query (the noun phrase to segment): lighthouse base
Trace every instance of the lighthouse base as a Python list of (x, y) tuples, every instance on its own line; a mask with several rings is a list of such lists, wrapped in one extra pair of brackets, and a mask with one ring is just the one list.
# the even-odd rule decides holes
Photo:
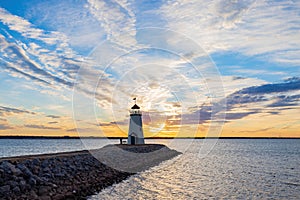
[(141, 138), (134, 136), (136, 135), (129, 135), (128, 138), (127, 144), (131, 145), (140, 144), (145, 144), (144, 139), (145, 138)]

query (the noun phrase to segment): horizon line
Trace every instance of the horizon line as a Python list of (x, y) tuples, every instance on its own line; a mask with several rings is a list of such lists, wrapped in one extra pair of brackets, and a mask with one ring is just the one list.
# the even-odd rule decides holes
[[(75, 136), (31, 136), (19, 135), (15, 136), (11, 135), (6, 135), (8, 136), (0, 136), (0, 139), (126, 139), (129, 137), (110, 137), (92, 136), (87, 136), (83, 137)], [(261, 136), (263, 137), (145, 137), (145, 139), (300, 139), (300, 137), (265, 137)]]

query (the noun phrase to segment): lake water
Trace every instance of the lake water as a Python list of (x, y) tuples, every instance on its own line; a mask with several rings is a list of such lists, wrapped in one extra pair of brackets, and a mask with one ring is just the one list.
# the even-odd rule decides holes
[(189, 146), (183, 154), (174, 159), (166, 161), (155, 167), (147, 171), (137, 174), (122, 182), (106, 189), (96, 195), (89, 198), (93, 199), (187, 199), (300, 199), (300, 140), (286, 139), (244, 139), (240, 140), (236, 139), (229, 140), (218, 140), (211, 152), (204, 157), (199, 156), (199, 150), (203, 144), (199, 139), (192, 142), (183, 140), (177, 143), (178, 148)]
[(118, 140), (92, 139), (81, 139), (83, 140), (77, 139), (0, 139), (0, 157), (8, 157), (24, 155), (31, 155), (49, 153), (65, 152), (81, 150), (87, 149), (91, 149), (100, 148), (110, 143), (117, 143), (120, 141)]
[[(184, 153), (183, 154), (171, 160), (166, 161), (144, 172), (139, 173), (120, 183), (106, 189), (102, 191), (98, 194), (90, 197), (90, 199), (204, 199), (219, 198), (228, 199), (300, 199), (300, 139), (224, 139), (222, 140), (201, 140), (145, 140), (149, 143), (162, 143), (167, 145)], [(76, 139), (62, 139), (58, 140), (44, 139), (0, 139), (0, 157), (6, 157), (23, 155), (60, 152), (99, 148), (110, 143), (119, 143), (119, 140), (111, 140), (89, 139), (82, 140)], [(199, 154), (199, 150), (208, 143), (212, 148), (208, 154)]]

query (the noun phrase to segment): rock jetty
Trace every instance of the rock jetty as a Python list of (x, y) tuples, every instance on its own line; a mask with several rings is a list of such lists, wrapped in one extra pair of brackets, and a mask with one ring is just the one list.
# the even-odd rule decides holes
[(174, 157), (180, 154), (180, 153), (163, 145), (153, 144), (145, 145), (109, 145), (100, 149), (96, 149), (91, 151), (82, 151), (62, 153), (37, 155), (33, 156), (24, 156), (0, 159), (0, 199), (28, 199), (32, 200), (37, 199), (53, 200), (60, 199), (84, 199), (88, 196), (94, 194), (111, 185), (120, 182), (133, 174), (147, 169), (158, 164), (163, 161)]

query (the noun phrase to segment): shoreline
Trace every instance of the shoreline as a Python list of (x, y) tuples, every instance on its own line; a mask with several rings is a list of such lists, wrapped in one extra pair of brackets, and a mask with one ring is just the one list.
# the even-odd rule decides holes
[(164, 161), (175, 157), (181, 153), (159, 144), (148, 144), (144, 145), (108, 145), (99, 149), (68, 152), (10, 157), (0, 159), (0, 199), (51, 199), (83, 199), (100, 191), (105, 188), (122, 181), (132, 175), (150, 168)]

